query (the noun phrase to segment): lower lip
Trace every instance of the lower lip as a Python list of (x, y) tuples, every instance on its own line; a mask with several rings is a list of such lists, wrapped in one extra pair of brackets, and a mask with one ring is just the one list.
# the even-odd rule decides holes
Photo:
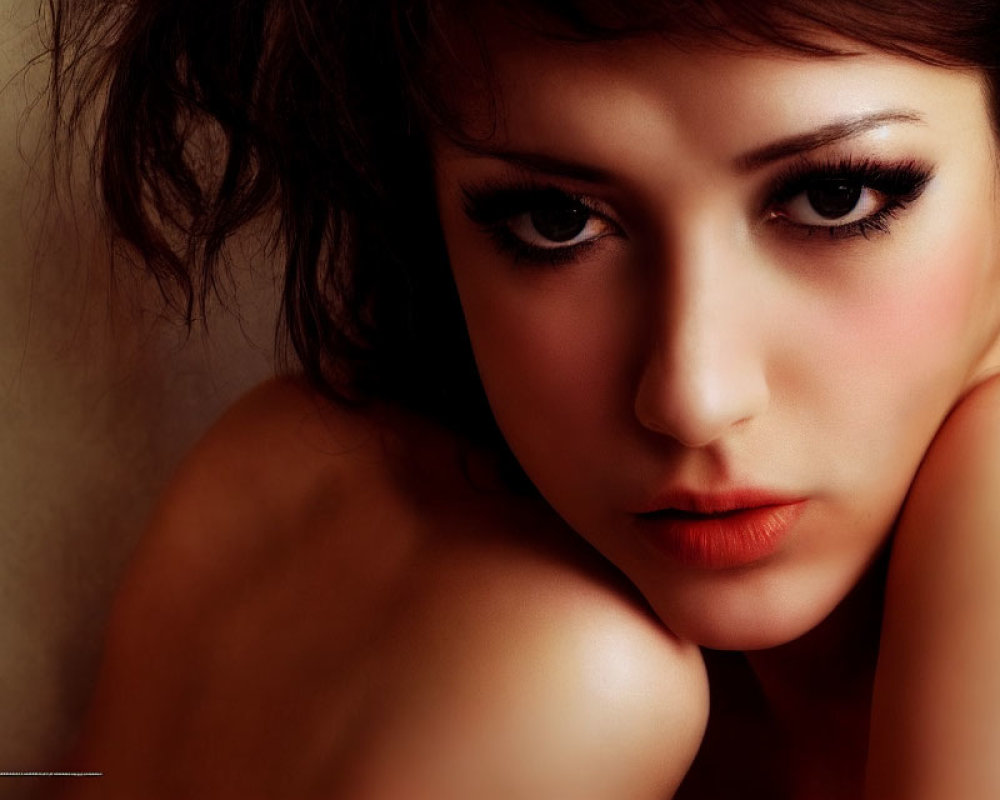
[(792, 503), (749, 508), (723, 514), (705, 515), (666, 511), (640, 515), (642, 534), (658, 548), (686, 567), (719, 570), (748, 566), (772, 555), (805, 509), (805, 500)]

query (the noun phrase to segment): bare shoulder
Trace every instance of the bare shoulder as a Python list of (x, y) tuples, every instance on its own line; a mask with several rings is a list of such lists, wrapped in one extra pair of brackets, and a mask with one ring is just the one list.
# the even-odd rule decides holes
[[(337, 578), (359, 572), (348, 551), (335, 556), (321, 545), (323, 528), (337, 530), (335, 520), (365, 501), (365, 491), (377, 491), (380, 481), (368, 474), (379, 469), (379, 431), (368, 417), (335, 407), (297, 379), (283, 377), (257, 387), (224, 413), (183, 460), (158, 502), (117, 593), (105, 636), (103, 661), (85, 725), (71, 759), (73, 765), (109, 773), (98, 785), (68, 783), (66, 797), (131, 797), (164, 781), (162, 795), (169, 794), (168, 763), (181, 787), (193, 775), (203, 776), (211, 769), (195, 755), (209, 740), (233, 740), (239, 713), (234, 694), (265, 690), (250, 685), (253, 674), (268, 675), (271, 683), (288, 679), (290, 657), (307, 658), (309, 646), (289, 624), (298, 605), (301, 612), (315, 611), (315, 603), (350, 597), (352, 585)], [(296, 583), (310, 574), (303, 566), (325, 556), (329, 582), (339, 589), (311, 599), (319, 569), (312, 570), (314, 584)], [(179, 796), (200, 796), (180, 788)]]
[(957, 404), (928, 451), (901, 515), (891, 557), (873, 713), (869, 775), (871, 798), (995, 797), (1000, 791), (1000, 771), (995, 756), (1000, 750), (1000, 733), (995, 722), (1000, 716), (1000, 491), (1000, 378), (995, 377), (980, 384)]
[[(374, 412), (348, 408), (331, 402), (295, 376), (262, 383), (228, 409), (182, 461), (157, 504), (121, 590), (120, 609), (128, 609), (135, 600), (174, 597), (168, 613), (177, 614), (185, 603), (201, 615), (208, 600), (239, 594), (251, 573), (268, 571), (349, 523), (351, 516), (368, 511), (389, 514), (396, 496), (390, 472), (394, 450), (399, 448), (390, 426)], [(337, 561), (347, 567), (352, 556), (349, 539), (345, 537), (343, 558)], [(385, 535), (369, 549), (387, 548), (391, 535)], [(397, 525), (386, 533), (400, 533)]]
[[(400, 415), (335, 408), (299, 382), (285, 379), (258, 388), (223, 417), (184, 463), (163, 500), (116, 602), (98, 692), (74, 766), (114, 773), (98, 788), (101, 797), (134, 796), (138, 789), (194, 798), (321, 796), (386, 798), (402, 796), (388, 780), (407, 780), (407, 798), (422, 785), (431, 797), (490, 796), (468, 786), (491, 775), (515, 782), (525, 798), (568, 792), (564, 782), (594, 776), (582, 797), (659, 797), (679, 782), (700, 741), (708, 700), (698, 649), (676, 640), (657, 623), (616, 574), (578, 542), (543, 503), (469, 480), (461, 444), (446, 433)], [(597, 792), (597, 779), (608, 781), (610, 794)]]
[[(969, 537), (981, 536), (995, 542), (993, 531), (1000, 522), (1000, 494), (996, 490), (1000, 477), (1000, 375), (983, 381), (961, 398), (942, 425), (923, 460), (912, 486), (901, 516), (899, 538), (904, 555), (928, 537), (938, 538), (940, 525)], [(963, 551), (956, 546), (952, 555), (959, 556)], [(942, 550), (935, 557), (946, 554)]]
[(1000, 451), (997, 447), (1000, 442), (1000, 375), (990, 378), (977, 385), (959, 401), (943, 425), (931, 447), (923, 466), (921, 479), (928, 483), (951, 480), (957, 484), (962, 482), (956, 473), (966, 476), (992, 469), (995, 475), (1000, 473)]
[[(177, 544), (188, 538), (189, 556), (196, 557), (198, 544), (212, 549), (229, 545), (235, 535), (242, 550), (255, 532), (266, 530), (279, 518), (292, 512), (313, 508), (311, 501), (322, 497), (333, 504), (354, 496), (354, 490), (366, 482), (377, 486), (380, 482), (376, 472), (384, 466), (385, 426), (378, 426), (374, 415), (348, 409), (329, 402), (298, 378), (279, 378), (260, 385), (232, 406), (210, 429), (180, 465), (160, 503), (146, 543), (160, 547), (164, 536)], [(214, 536), (202, 537), (200, 528), (214, 528)]]
[[(698, 647), (677, 640), (653, 618), (644, 605), (601, 565), (559, 543), (539, 547), (504, 538), (487, 546), (453, 547), (447, 556), (431, 559), (412, 603), (386, 629), (377, 664), (370, 669), (374, 699), (364, 736), (360, 734), (349, 774), (350, 796), (375, 800), (405, 796), (417, 798), (537, 798), (561, 796), (594, 799), (624, 798), (661, 800), (675, 792), (698, 750), (707, 720), (707, 681)], [(529, 519), (521, 531), (542, 540), (549, 534)], [(414, 794), (414, 786), (425, 787), (425, 794)]]
[[(930, 598), (949, 596), (957, 599), (960, 587), (971, 591), (978, 576), (984, 586), (1000, 585), (1000, 493), (996, 490), (1000, 482), (1000, 375), (978, 385), (958, 402), (933, 441), (915, 478), (901, 515), (893, 550), (889, 589), (898, 586), (903, 594), (909, 585), (922, 587), (921, 597), (911, 597), (913, 604), (935, 602)], [(952, 585), (957, 577), (962, 583)]]

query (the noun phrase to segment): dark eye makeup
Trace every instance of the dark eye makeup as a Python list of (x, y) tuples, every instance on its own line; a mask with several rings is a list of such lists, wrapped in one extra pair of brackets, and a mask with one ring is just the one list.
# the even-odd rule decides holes
[[(889, 232), (892, 218), (920, 197), (933, 176), (930, 166), (915, 161), (881, 162), (868, 159), (857, 161), (847, 159), (819, 164), (804, 163), (794, 164), (776, 177), (764, 200), (762, 214), (764, 218), (809, 236), (821, 233), (835, 240)], [(811, 223), (796, 220), (789, 209), (795, 200), (804, 202), (815, 220)], [(848, 222), (837, 222), (851, 215), (863, 200), (875, 205), (871, 212)]]
[[(822, 235), (831, 239), (866, 238), (889, 231), (892, 219), (920, 197), (933, 176), (930, 166), (913, 161), (888, 162), (845, 159), (821, 163), (797, 162), (771, 180), (761, 202), (760, 218), (767, 223), (800, 236)], [(518, 264), (558, 266), (576, 261), (607, 236), (624, 235), (620, 227), (591, 199), (543, 182), (491, 180), (462, 188), (462, 206), (467, 217), (489, 235), (498, 251)], [(859, 217), (859, 209), (871, 209)], [(527, 241), (525, 230), (535, 242)]]
[[(605, 236), (620, 232), (617, 226), (596, 208), (594, 202), (585, 196), (576, 195), (546, 184), (527, 181), (509, 182), (489, 181), (462, 189), (463, 210), (468, 218), (489, 234), (498, 250), (518, 263), (558, 266), (574, 260)], [(518, 222), (529, 225), (537, 234), (535, 238), (551, 242), (551, 246), (534, 245), (515, 232)], [(574, 242), (586, 229), (589, 223), (602, 220), (605, 229), (599, 234)]]

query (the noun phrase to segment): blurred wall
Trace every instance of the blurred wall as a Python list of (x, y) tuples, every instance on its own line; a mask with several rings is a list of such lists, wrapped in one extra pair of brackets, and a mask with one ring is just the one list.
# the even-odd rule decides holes
[[(113, 278), (104, 244), (96, 230), (86, 181), (55, 198), (48, 180), (44, 141), (45, 107), (33, 104), (44, 87), (47, 66), (24, 67), (42, 49), (32, 1), (0, 0), (0, 383), (0, 772), (51, 768), (51, 758), (64, 747), (81, 714), (94, 677), (102, 627), (115, 583), (157, 492), (184, 451), (230, 401), (273, 371), (273, 331), (276, 303), (273, 274), (249, 247), (239, 270), (232, 309), (212, 312), (208, 329), (197, 327), (190, 335), (164, 313), (156, 291), (126, 266)], [(37, 786), (37, 780), (0, 777), (0, 798), (27, 798)]]

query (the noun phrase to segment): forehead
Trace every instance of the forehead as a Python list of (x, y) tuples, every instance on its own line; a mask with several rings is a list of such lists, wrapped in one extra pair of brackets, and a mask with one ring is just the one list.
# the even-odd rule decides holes
[(990, 129), (986, 81), (977, 71), (933, 66), (829, 36), (821, 43), (831, 52), (813, 56), (772, 45), (736, 45), (694, 40), (675, 42), (654, 34), (600, 42), (561, 42), (497, 18), (482, 30), (476, 67), (468, 69), (465, 89), (452, 92), (452, 101), (461, 114), (463, 138), (495, 146), (538, 149), (571, 147), (585, 154), (589, 144), (607, 145), (609, 137), (624, 152), (650, 139), (663, 148), (665, 134), (686, 136), (717, 152), (732, 152), (828, 123), (832, 118), (899, 111), (967, 127)]

